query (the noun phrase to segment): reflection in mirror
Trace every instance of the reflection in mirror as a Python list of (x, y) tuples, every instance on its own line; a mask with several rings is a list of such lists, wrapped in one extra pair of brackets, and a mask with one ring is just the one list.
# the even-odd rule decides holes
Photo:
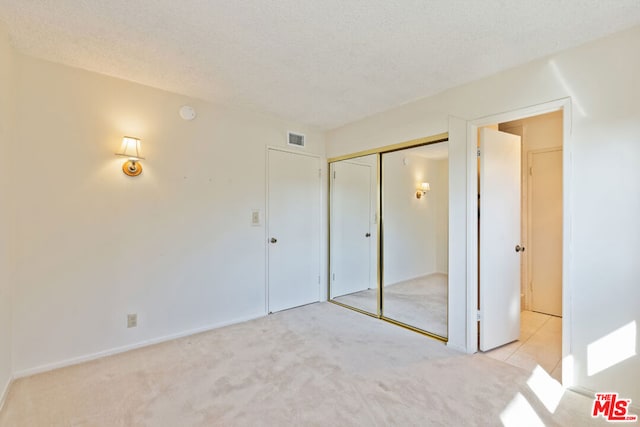
[(448, 251), (448, 141), (382, 154), (383, 281), (383, 316), (442, 337), (447, 337)]
[(375, 315), (378, 315), (377, 274), (377, 229), (376, 224), (377, 188), (377, 155), (370, 155), (336, 162), (330, 164), (330, 298), (335, 301)]

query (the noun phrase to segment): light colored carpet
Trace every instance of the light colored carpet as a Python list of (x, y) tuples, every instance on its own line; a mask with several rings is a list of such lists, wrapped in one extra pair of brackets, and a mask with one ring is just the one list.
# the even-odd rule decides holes
[[(384, 287), (383, 314), (387, 317), (424, 330), (447, 338), (447, 299), (448, 283), (446, 274), (431, 274)], [(377, 305), (377, 294), (375, 288), (334, 298), (337, 301), (375, 314)]]
[[(527, 384), (532, 372), (480, 355), (465, 355), (452, 350), (437, 341), (329, 303), (319, 303), (279, 313), (263, 318), (18, 380), (13, 384), (0, 418), (0, 426), (347, 426), (420, 425), (483, 426), (502, 425), (501, 417), (514, 425), (524, 425), (538, 417), (547, 425), (589, 426), (595, 422), (589, 416), (591, 399), (566, 391), (555, 413), (550, 413)], [(513, 411), (519, 405), (525, 405), (524, 412)]]

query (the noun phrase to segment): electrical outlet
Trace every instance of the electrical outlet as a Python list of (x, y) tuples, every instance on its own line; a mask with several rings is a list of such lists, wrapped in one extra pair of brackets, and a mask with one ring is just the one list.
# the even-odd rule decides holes
[(130, 328), (137, 327), (137, 314), (128, 314), (127, 317), (127, 328)]

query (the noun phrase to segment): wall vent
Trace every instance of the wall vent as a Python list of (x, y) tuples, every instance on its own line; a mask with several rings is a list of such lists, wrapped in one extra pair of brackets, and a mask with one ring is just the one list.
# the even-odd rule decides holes
[(299, 147), (304, 147), (305, 145), (305, 135), (301, 134), (297, 134), (292, 132), (288, 132), (288, 136), (287, 141), (288, 145), (291, 145)]

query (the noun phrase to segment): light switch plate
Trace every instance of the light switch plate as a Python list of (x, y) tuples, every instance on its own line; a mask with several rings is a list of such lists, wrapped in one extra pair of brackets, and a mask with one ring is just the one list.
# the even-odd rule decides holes
[(254, 209), (253, 211), (252, 209), (251, 221), (251, 225), (254, 226), (260, 226), (262, 221), (261, 220), (261, 213), (259, 209)]

